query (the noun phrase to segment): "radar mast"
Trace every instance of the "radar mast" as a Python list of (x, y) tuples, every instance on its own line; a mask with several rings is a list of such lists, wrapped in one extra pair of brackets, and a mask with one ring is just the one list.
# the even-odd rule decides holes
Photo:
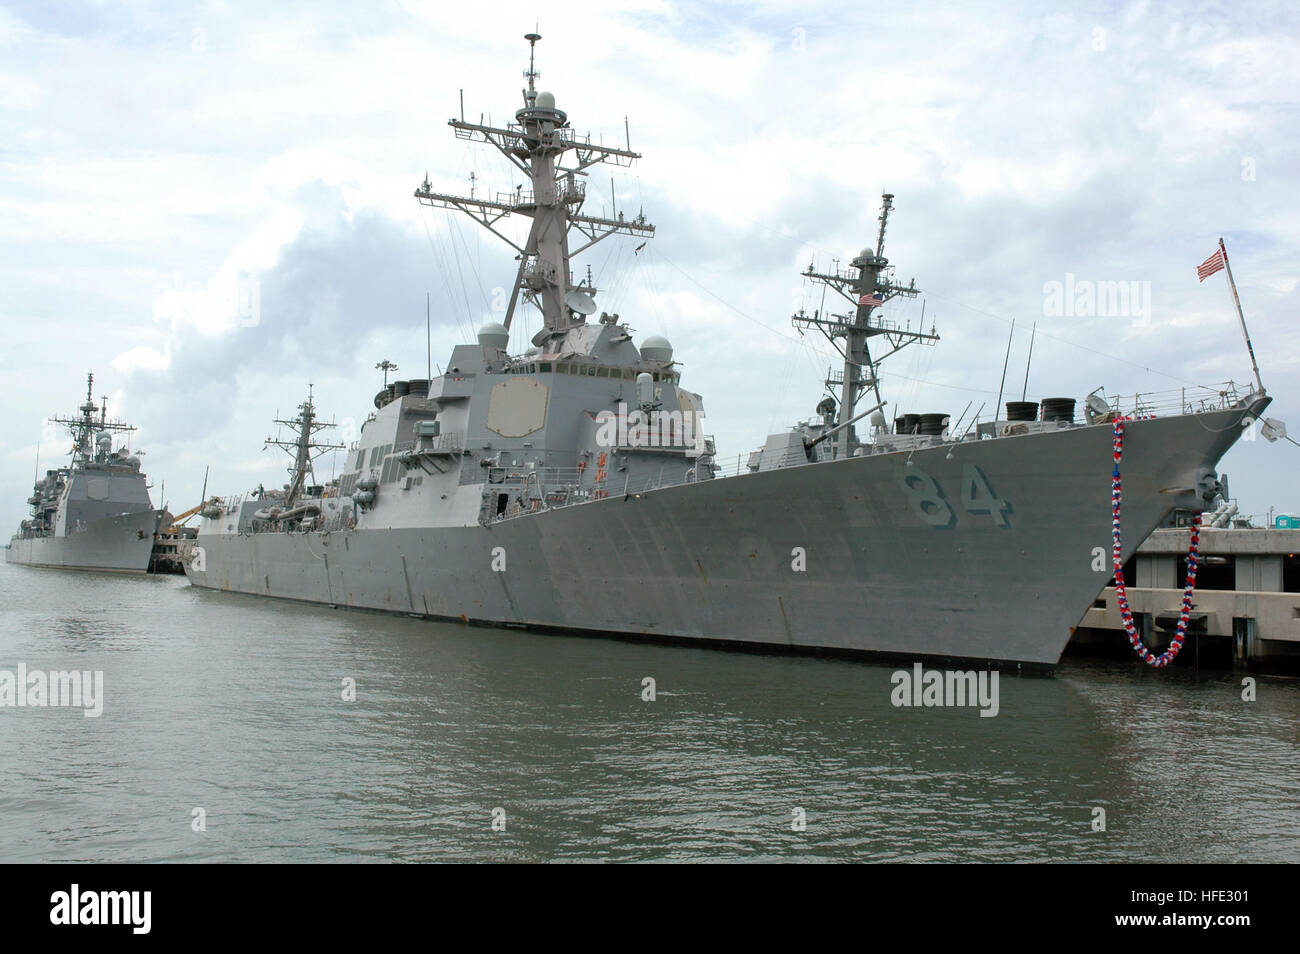
[[(515, 112), (515, 121), (503, 127), (465, 121), (464, 117), (449, 120), (457, 138), (490, 143), (527, 177), (531, 190), (522, 186), (489, 199), (435, 192), (427, 177), (414, 196), (428, 207), (461, 210), (516, 251), (519, 264), (503, 324), (509, 329), (521, 300), (535, 305), (542, 314), (544, 328), (533, 340), (540, 345), (550, 338), (563, 337), (569, 328), (581, 325), (595, 309), (592, 299), (598, 291), (588, 282), (575, 285), (569, 260), (614, 233), (653, 236), (654, 228), (641, 213), (630, 219), (615, 210), (609, 218), (582, 214), (588, 168), (601, 162), (626, 167), (641, 156), (629, 148), (593, 143), (589, 134), (579, 135), (570, 128), (567, 114), (556, 107), (554, 95), (536, 89), (535, 44), (542, 38), (536, 32), (524, 35), (530, 46), (523, 107)], [(498, 228), (499, 221), (514, 213), (532, 218), (528, 236), (522, 247)], [(576, 229), (585, 240), (577, 247), (570, 249), (570, 231)], [(571, 165), (561, 164), (571, 152)]]
[(50, 418), (50, 422), (66, 426), (74, 440), (72, 451), (72, 467), (83, 466), (95, 460), (94, 433), (123, 432), (135, 431), (136, 427), (117, 421), (108, 421), (106, 414), (106, 397), (98, 407), (93, 400), (93, 372), (87, 374), (87, 394), (85, 402), (78, 408), (80, 416), (75, 418), (57, 416)]
[(310, 476), (314, 479), (313, 461), (324, 453), (344, 449), (344, 445), (320, 443), (314, 440), (315, 433), (320, 430), (337, 427), (334, 423), (317, 421), (312, 393), (313, 386), (309, 384), (309, 396), (299, 407), (299, 415), (293, 419), (275, 419), (275, 423), (288, 427), (296, 436), (293, 440), (281, 440), (267, 437), (264, 447), (277, 446), (289, 452), (295, 458), (288, 469), (291, 479), (284, 506), (289, 509), (308, 484), (306, 479)]
[[(816, 311), (810, 316), (802, 309), (791, 318), (796, 328), (815, 328), (823, 333), (844, 359), (842, 372), (829, 372), (825, 385), (833, 393), (839, 387), (840, 393), (836, 422), (836, 457), (850, 456), (859, 444), (853, 424), (856, 406), (864, 393), (872, 392), (878, 405), (884, 404), (880, 392), (878, 366), (881, 361), (912, 343), (932, 344), (940, 340), (933, 327), (928, 333), (903, 328), (879, 315), (873, 317), (873, 309), (881, 308), (885, 302), (898, 297), (915, 298), (919, 293), (914, 280), (903, 286), (892, 280), (892, 268), (883, 253), (888, 216), (893, 207), (893, 194), (885, 193), (882, 198), (876, 249), (864, 248), (851, 262), (854, 272), (837, 269), (829, 273), (818, 273), (811, 263), (802, 275), (835, 291), (855, 309), (852, 314), (822, 314)], [(890, 347), (886, 353), (872, 357), (869, 341), (882, 336)]]

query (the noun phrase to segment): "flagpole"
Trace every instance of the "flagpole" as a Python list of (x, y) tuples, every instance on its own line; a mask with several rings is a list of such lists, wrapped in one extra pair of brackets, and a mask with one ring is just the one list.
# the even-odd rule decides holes
[(1223, 238), (1221, 236), (1219, 240), (1220, 249), (1224, 264), (1226, 276), (1230, 286), (1242, 331), (1250, 356), (1253, 371), (1260, 394), (1265, 393), (1251, 340), (1248, 332), (1238, 294), (1232, 274)]

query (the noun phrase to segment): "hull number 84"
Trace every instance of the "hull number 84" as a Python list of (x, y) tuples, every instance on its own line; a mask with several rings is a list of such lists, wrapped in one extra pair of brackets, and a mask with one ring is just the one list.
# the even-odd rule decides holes
[[(959, 522), (953, 503), (936, 480), (924, 471), (911, 465), (898, 475), (898, 481), (905, 493), (911, 508), (927, 523), (936, 528), (952, 528)], [(1012, 512), (1010, 504), (998, 496), (979, 467), (972, 464), (964, 464), (956, 500), (964, 513), (986, 520), (999, 527), (1009, 527), (1008, 514)]]

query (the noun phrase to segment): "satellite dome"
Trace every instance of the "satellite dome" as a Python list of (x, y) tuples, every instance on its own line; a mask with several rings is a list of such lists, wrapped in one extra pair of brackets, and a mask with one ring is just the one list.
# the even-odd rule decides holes
[(509, 347), (509, 332), (504, 325), (494, 322), (490, 322), (483, 325), (479, 330), (477, 336), (478, 342), (484, 349), (494, 349), (504, 351)]
[(536, 100), (536, 107), (542, 109), (555, 110), (555, 98), (553, 94), (547, 91), (543, 91), (538, 93)]
[(666, 363), (672, 361), (673, 349), (669, 341), (661, 336), (650, 336), (645, 339), (640, 347), (640, 351), (643, 359), (648, 361)]
[(876, 411), (871, 416), (870, 421), (873, 426), (878, 427), (885, 427), (886, 423), (885, 416), (880, 411)]
[(869, 247), (861, 249), (857, 256), (860, 258), (869, 258), (874, 257), (874, 250)]

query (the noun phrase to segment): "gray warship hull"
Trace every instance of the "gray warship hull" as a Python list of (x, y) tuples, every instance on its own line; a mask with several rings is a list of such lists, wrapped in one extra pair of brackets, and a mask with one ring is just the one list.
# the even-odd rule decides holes
[[(756, 647), (1051, 666), (1110, 575), (1112, 426), (1120, 407), (1094, 391), (1086, 400), (1085, 425), (1074, 424), (1074, 399), (1045, 399), (1041, 419), (976, 421), (959, 435), (948, 413), (904, 414), (888, 429), (877, 365), (909, 343), (938, 341), (938, 334), (874, 313), (892, 299), (917, 296), (916, 282), (897, 283), (883, 243), (893, 195), (884, 193), (876, 244), (828, 272), (810, 266), (802, 275), (834, 292), (831, 305), (791, 317), (797, 328), (816, 327), (844, 359), (843, 371), (827, 373), (826, 388), (841, 393), (817, 404), (818, 421), (775, 435), (733, 470), (716, 462), (716, 442), (702, 431), (703, 397), (684, 388), (670, 341), (656, 334), (634, 343), (632, 326), (596, 304), (602, 289), (573, 269), (572, 257), (617, 233), (647, 242), (656, 232), (644, 215), (621, 211), (612, 192), (608, 215), (584, 212), (588, 171), (600, 163), (626, 168), (640, 153), (574, 129), (552, 93), (536, 89), (532, 32), (523, 103), (504, 124), (450, 119), (457, 138), (491, 145), (528, 178), (511, 191), (469, 196), (440, 192), (426, 177), (413, 194), (425, 206), (467, 215), (514, 249), (519, 263), (500, 323), (494, 313), (471, 343), (456, 344), (437, 379), (388, 382), (392, 361), (381, 361), (385, 383), (334, 481), (304, 494), (313, 457), (326, 450), (310, 393), (293, 422), (295, 461), (286, 489), (208, 501), (196, 539), (186, 544), (186, 574), (196, 586), (328, 605), (509, 627)], [(1176, 416), (1153, 419), (1154, 395), (1138, 396), (1126, 448), (1125, 551), (1129, 555), (1174, 507), (1200, 508), (1222, 488), (1213, 467), (1240, 434), (1243, 418), (1269, 404), (1261, 391), (1242, 401), (1231, 384), (1192, 397), (1179, 391)], [(526, 305), (542, 319), (523, 354), (509, 352), (513, 325)], [(520, 243), (495, 225), (507, 216), (532, 220)], [(853, 425), (869, 416), (870, 441), (860, 440)]]
[[(765, 648), (1053, 666), (1076, 625), (1111, 576), (1111, 426), (1096, 425), (833, 460), (610, 497), (481, 525), (243, 534), (216, 532), (211, 520), (187, 548), (186, 573), (196, 586), (323, 604), (485, 624), (593, 634), (753, 645)], [(1174, 507), (1202, 507), (1201, 482), (1239, 435), (1242, 420), (1268, 405), (1263, 397), (1234, 409), (1128, 423), (1124, 464), (1124, 553), (1127, 558)], [(974, 472), (984, 484), (980, 494), (970, 494), (965, 483)]]
[(32, 537), (13, 536), (4, 557), (8, 563), (45, 567), (137, 573), (147, 572), (153, 545), (153, 537), (163, 513), (157, 510), (147, 510), (108, 517), (89, 523), (84, 529), (67, 534)]

